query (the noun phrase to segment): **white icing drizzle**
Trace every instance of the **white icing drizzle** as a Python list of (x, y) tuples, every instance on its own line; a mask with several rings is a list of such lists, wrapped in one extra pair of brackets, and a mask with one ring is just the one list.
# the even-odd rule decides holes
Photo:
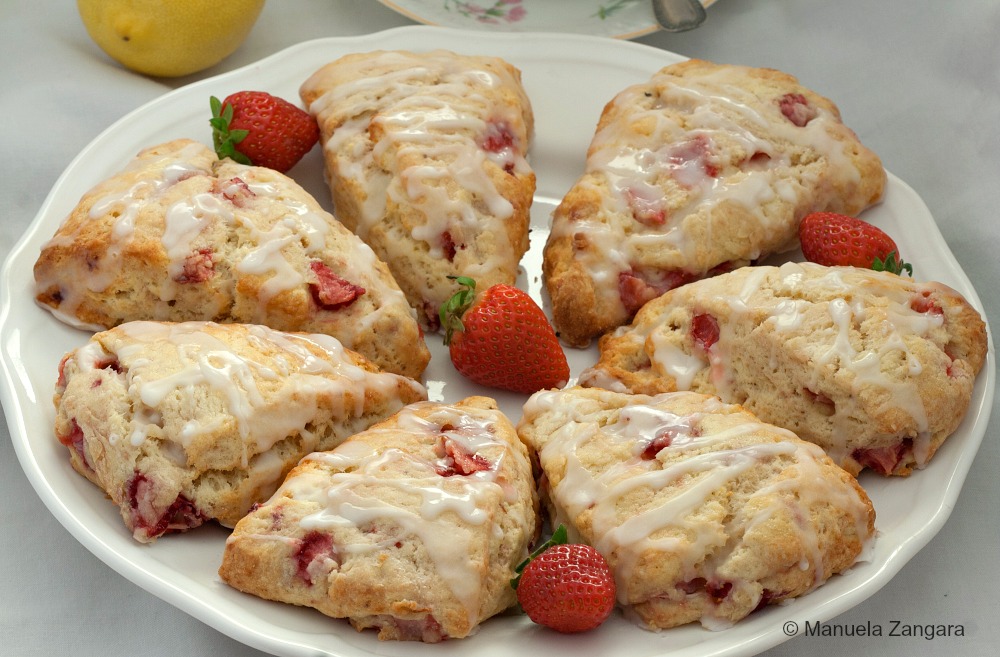
[[(304, 285), (302, 257), (327, 260), (331, 250), (338, 250), (333, 225), (335, 220), (319, 206), (297, 198), (292, 183), (267, 170), (230, 163), (224, 175), (209, 168), (215, 156), (205, 146), (193, 142), (156, 156), (144, 155), (132, 161), (119, 174), (95, 188), (87, 217), (91, 220), (110, 220), (108, 249), (99, 261), (87, 263), (87, 273), (71, 281), (60, 280), (60, 272), (52, 272), (50, 279), (36, 281), (39, 291), (57, 284), (62, 298), (59, 309), (51, 309), (63, 322), (98, 330), (106, 327), (83, 325), (72, 317), (88, 292), (102, 293), (122, 275), (121, 252), (135, 237), (139, 214), (153, 203), (160, 203), (169, 189), (177, 197), (156, 216), (147, 217), (141, 230), (162, 230), (161, 242), (167, 261), (167, 276), (154, 285), (158, 301), (149, 318), (166, 319), (175, 317), (172, 308), (189, 257), (196, 253), (200, 237), (218, 229), (238, 244), (234, 268), (239, 274), (262, 276), (254, 322), (268, 324), (268, 302), (276, 296)], [(342, 238), (351, 240), (351, 257), (337, 263), (337, 274), (367, 289), (358, 301), (355, 321), (338, 323), (336, 334), (351, 346), (393, 308), (403, 308), (415, 316), (398, 287), (377, 283), (378, 258), (369, 246), (344, 229)], [(62, 229), (48, 244), (69, 245), (75, 240), (83, 224), (74, 231)], [(176, 184), (191, 177), (210, 178), (211, 187), (202, 182), (192, 184), (190, 194), (176, 194)], [(142, 179), (121, 187), (130, 172), (142, 172)], [(255, 210), (270, 223), (258, 225), (249, 217)], [(220, 311), (224, 308), (226, 294), (219, 294)], [(208, 164), (202, 168), (190, 162), (203, 160)], [(218, 247), (208, 239), (207, 246), (211, 249)], [(243, 200), (250, 204), (245, 210), (241, 206)], [(215, 314), (208, 308), (206, 317)]]
[[(574, 254), (593, 279), (598, 294), (612, 303), (620, 303), (617, 277), (637, 264), (682, 268), (701, 274), (721, 263), (705, 261), (704, 241), (710, 241), (714, 207), (738, 205), (763, 234), (762, 244), (771, 252), (785, 247), (790, 235), (785, 214), (765, 212), (765, 206), (781, 203), (791, 212), (806, 198), (827, 193), (813, 171), (805, 170), (797, 181), (786, 178), (792, 149), (803, 148), (824, 164), (824, 175), (856, 182), (861, 175), (848, 154), (849, 145), (832, 137), (840, 118), (824, 108), (815, 105), (816, 116), (803, 126), (765, 116), (756, 108), (762, 100), (740, 82), (746, 74), (736, 67), (717, 70), (699, 79), (676, 77), (659, 71), (648, 83), (627, 88), (610, 102), (617, 117), (595, 133), (588, 154), (585, 173), (575, 184), (582, 189), (591, 189), (604, 205), (592, 219), (554, 215), (552, 236), (584, 235), (590, 247)], [(644, 225), (630, 219), (635, 209), (637, 214), (661, 212), (660, 221)], [(743, 153), (746, 159), (738, 173), (728, 170), (732, 153)], [(678, 208), (670, 204), (679, 193), (686, 199)], [(760, 252), (747, 254), (746, 260), (761, 256)]]
[[(206, 329), (214, 325), (204, 322), (177, 323), (131, 322), (117, 328), (131, 340), (118, 345), (113, 354), (119, 361), (134, 408), (128, 439), (133, 446), (140, 446), (164, 419), (158, 410), (170, 399), (186, 419), (178, 432), (161, 437), (186, 447), (196, 438), (232, 421), (243, 443), (242, 466), (247, 467), (252, 457), (270, 449), (275, 443), (304, 428), (315, 415), (321, 395), (341, 404), (337, 414), (357, 417), (363, 414), (365, 396), (372, 393), (392, 397), (400, 381), (422, 391), (420, 384), (393, 374), (367, 372), (348, 359), (340, 342), (330, 336), (282, 333), (263, 326), (246, 325), (249, 339), (266, 353), (280, 352), (274, 363), (237, 353), (233, 347)], [(105, 346), (95, 341), (77, 351), (75, 358), (81, 368), (90, 367), (111, 356), (105, 347), (113, 343), (105, 339)], [(226, 411), (203, 424), (195, 418), (200, 393), (218, 397)], [(150, 350), (164, 350), (164, 358), (151, 359), (141, 355)], [(280, 392), (260, 390), (263, 382), (280, 385)], [(343, 406), (349, 393), (354, 398), (354, 406)], [(319, 438), (302, 433), (307, 442)], [(311, 349), (320, 349), (321, 356), (315, 355)], [(270, 467), (264, 460), (259, 466)]]
[[(771, 481), (750, 495), (744, 508), (755, 508), (753, 498), (792, 490), (795, 494), (779, 496), (797, 523), (798, 537), (806, 552), (799, 567), (814, 570), (818, 586), (827, 576), (819, 546), (818, 528), (809, 522), (810, 510), (829, 504), (853, 516), (859, 539), (870, 541), (867, 510), (852, 487), (838, 485), (820, 472), (821, 448), (796, 439), (792, 433), (752, 420), (703, 436), (696, 430), (703, 415), (726, 407), (721, 401), (709, 402), (702, 413), (682, 417), (660, 407), (689, 392), (671, 393), (656, 396), (634, 395), (612, 410), (569, 391), (545, 391), (534, 394), (525, 405), (522, 425), (547, 414), (546, 425), (559, 427), (538, 448), (541, 464), (562, 464), (563, 477), (551, 488), (551, 495), (562, 517), (572, 520), (590, 509), (593, 546), (606, 555), (614, 555), (614, 567), (622, 605), (627, 605), (626, 586), (642, 554), (649, 551), (670, 553), (680, 558), (689, 577), (710, 577), (725, 564), (712, 555), (734, 537), (747, 536), (751, 529), (783, 507), (765, 505), (748, 517), (739, 513), (722, 528), (692, 516), (719, 490), (751, 469), (778, 457), (788, 458), (798, 470), (799, 476)], [(589, 466), (581, 457), (581, 452), (589, 449), (607, 449), (606, 445), (625, 444), (632, 458)], [(622, 498), (641, 489), (673, 492), (651, 501), (627, 517), (618, 515)], [(658, 452), (658, 458), (642, 458), (654, 436), (669, 429), (672, 440)], [(749, 443), (745, 439), (759, 432), (763, 435), (786, 434), (790, 440)], [(701, 622), (710, 629), (725, 624), (724, 619), (712, 617), (710, 610)], [(723, 578), (734, 581), (731, 572)]]
[[(449, 234), (457, 244), (479, 233), (505, 235), (504, 222), (513, 215), (514, 208), (488, 176), (487, 161), (516, 173), (530, 173), (526, 155), (529, 135), (512, 132), (526, 122), (518, 114), (531, 106), (518, 80), (502, 69), (467, 68), (450, 53), (437, 51), (414, 56), (404, 52), (381, 52), (351, 64), (340, 62), (339, 67), (353, 66), (357, 69), (351, 80), (336, 85), (310, 104), (309, 110), (323, 122), (332, 119), (337, 127), (324, 144), (325, 152), (336, 161), (335, 175), (367, 192), (355, 232), (366, 240), (373, 227), (384, 219), (387, 203), (415, 209), (418, 213), (409, 232), (414, 239), (427, 243), (431, 258), (444, 258), (442, 235)], [(498, 252), (483, 262), (474, 263), (466, 275), (474, 276), (497, 270), (510, 258), (511, 247), (506, 239), (495, 239)], [(489, 149), (483, 146), (500, 124), (510, 131), (514, 142)], [(500, 104), (492, 100), (497, 89), (510, 90), (518, 103)], [(421, 290), (424, 299), (434, 298), (429, 288)]]
[[(503, 459), (516, 458), (522, 471), (531, 472), (525, 457), (497, 438), (493, 426), (496, 420), (492, 412), (474, 412), (454, 406), (438, 405), (429, 414), (421, 411), (432, 407), (429, 402), (409, 405), (397, 414), (395, 426), (369, 429), (367, 435), (383, 434), (397, 438), (402, 445), (414, 443), (407, 437), (443, 436), (458, 443), (471, 454), (490, 452), (489, 468), (461, 476), (441, 476), (437, 471), (438, 463), (398, 448), (374, 449), (362, 440), (349, 440), (330, 452), (314, 453), (304, 459), (325, 465), (324, 469), (289, 478), (274, 496), (313, 501), (321, 508), (300, 520), (303, 529), (339, 529), (336, 546), (342, 554), (359, 554), (382, 550), (385, 546), (359, 529), (372, 522), (387, 521), (422, 543), (435, 565), (437, 573), (466, 609), (471, 623), (477, 619), (483, 600), (480, 579), (469, 559), (472, 533), (461, 525), (480, 526), (492, 520), (490, 509), (498, 497), (513, 503), (512, 493), (498, 475)], [(457, 525), (447, 517), (452, 514), (460, 521)]]
[[(736, 399), (732, 378), (731, 350), (740, 348), (733, 328), (747, 321), (746, 316), (752, 315), (758, 323), (772, 325), (776, 331), (793, 336), (809, 330), (810, 342), (815, 344), (808, 366), (816, 373), (809, 385), (816, 384), (822, 368), (837, 370), (839, 379), (849, 381), (853, 399), (840, 401), (832, 420), (833, 433), (827, 450), (836, 461), (847, 456), (847, 441), (855, 430), (850, 421), (859, 414), (852, 406), (863, 388), (873, 387), (885, 391), (884, 400), (876, 412), (888, 407), (901, 408), (911, 417), (916, 432), (914, 453), (918, 467), (926, 463), (930, 429), (924, 402), (918, 391), (916, 378), (925, 366), (904, 339), (909, 336), (926, 336), (943, 325), (942, 315), (916, 311), (910, 306), (916, 291), (900, 286), (880, 286), (877, 305), (867, 305), (867, 295), (858, 292), (858, 285), (877, 285), (873, 275), (847, 268), (829, 268), (809, 263), (787, 263), (777, 267), (754, 267), (736, 294), (725, 294), (722, 287), (712, 287), (711, 297), (729, 310), (729, 317), (720, 323), (720, 337), (706, 356), (677, 344), (669, 338), (667, 316), (647, 317), (637, 326), (620, 328), (616, 335), (635, 334), (634, 339), (645, 342), (655, 368), (675, 378), (679, 390), (691, 389), (696, 376), (708, 366), (709, 378), (717, 394), (729, 401)], [(906, 362), (905, 375), (883, 371), (883, 362), (899, 353)], [(593, 368), (581, 374), (581, 380), (593, 385), (610, 383), (608, 374)], [(814, 330), (815, 324), (806, 322), (807, 311), (812, 323), (825, 312), (829, 323)], [(873, 312), (884, 316), (876, 327), (870, 326)], [(697, 308), (705, 305), (693, 299), (679, 303)], [(866, 339), (864, 331), (877, 331), (877, 339)]]

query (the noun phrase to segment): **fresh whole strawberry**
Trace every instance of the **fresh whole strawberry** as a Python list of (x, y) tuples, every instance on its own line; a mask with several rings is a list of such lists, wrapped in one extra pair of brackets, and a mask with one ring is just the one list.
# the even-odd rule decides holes
[(319, 136), (318, 126), (314, 118), (305, 111), (283, 99), (262, 91), (240, 91), (229, 96), (221, 102), (214, 96), (210, 98), (212, 117), (209, 122), (213, 129), (213, 141), (216, 152), (220, 158), (228, 157), (240, 163), (272, 168), (280, 172), (287, 172), (317, 143)]
[(480, 294), (476, 294), (474, 280), (467, 277), (451, 277), (463, 288), (440, 308), (441, 324), (454, 366), (464, 376), (481, 385), (528, 394), (547, 388), (560, 387), (568, 381), (570, 370), (559, 341), (541, 308), (521, 289), (505, 284), (493, 285)]
[(511, 583), (516, 590), (519, 604), (532, 621), (563, 633), (574, 633), (595, 629), (609, 617), (615, 607), (616, 587), (613, 574), (604, 556), (588, 544), (566, 544), (566, 529), (560, 524), (550, 540), (533, 553), (517, 570), (519, 574)]
[(857, 218), (832, 212), (815, 212), (803, 217), (799, 227), (799, 238), (803, 254), (807, 261), (829, 266), (852, 266), (899, 274), (904, 270), (912, 277), (912, 266), (900, 258), (898, 249), (893, 239), (879, 228)]

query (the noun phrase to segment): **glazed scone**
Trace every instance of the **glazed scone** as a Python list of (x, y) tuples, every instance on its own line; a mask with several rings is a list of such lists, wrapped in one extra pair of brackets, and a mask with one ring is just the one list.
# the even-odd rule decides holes
[(644, 303), (681, 284), (736, 268), (796, 246), (799, 220), (811, 211), (829, 210), (855, 215), (881, 198), (887, 178), (881, 162), (842, 121), (835, 103), (802, 86), (794, 77), (779, 71), (691, 60), (660, 69), (648, 82), (627, 88), (605, 106), (588, 152), (585, 171), (555, 210), (542, 261), (546, 287), (552, 301), (554, 324), (567, 344), (583, 346), (607, 331), (627, 322)]
[(319, 123), (328, 182), (338, 218), (370, 245), (388, 265), (426, 329), (437, 330), (439, 308), (457, 289), (447, 276), (470, 276), (484, 289), (496, 283), (514, 284), (519, 263), (528, 246), (529, 213), (535, 187), (535, 176), (525, 158), (533, 130), (533, 114), (517, 69), (499, 58), (470, 56), (440, 50), (429, 52), (380, 51), (347, 55), (317, 70), (300, 88), (301, 99)]
[(649, 629), (663, 629), (697, 621), (709, 629), (726, 628), (761, 607), (806, 594), (856, 563), (874, 539), (875, 512), (869, 498), (851, 475), (834, 464), (820, 448), (761, 420), (737, 405), (726, 404), (711, 396), (684, 391), (650, 396), (576, 387), (536, 393), (526, 402), (518, 433), (537, 452), (544, 475), (540, 495), (556, 521), (565, 524), (572, 538), (592, 545), (607, 558), (615, 575), (619, 603), (627, 617)]
[(491, 398), (471, 397), (453, 404), (427, 402), (409, 405), (393, 417), (347, 440), (333, 451), (308, 455), (290, 474), (272, 498), (239, 522), (226, 544), (219, 576), (229, 585), (262, 598), (314, 608), (331, 617), (348, 619), (356, 629), (377, 628), (379, 639), (433, 642), (469, 636), (483, 621), (515, 604), (510, 581), (538, 531), (537, 501), (528, 451)]
[(430, 358), (414, 313), (388, 270), (371, 249), (321, 207), (311, 195), (291, 179), (271, 169), (241, 165), (228, 159), (220, 161), (210, 147), (182, 138), (143, 150), (124, 170), (94, 187), (82, 199), (41, 252), (34, 269), (38, 302), (64, 320), (96, 331), (134, 320), (205, 321), (263, 324), (279, 330), (329, 334), (388, 371), (419, 378)]
[(720, 396), (725, 401), (740, 404), (766, 421), (788, 429), (824, 448), (835, 461), (853, 474), (866, 467), (883, 474), (906, 475), (926, 465), (945, 439), (959, 426), (969, 404), (974, 381), (983, 364), (987, 348), (986, 327), (980, 314), (957, 292), (941, 283), (923, 283), (894, 274), (847, 267), (827, 267), (810, 263), (788, 263), (779, 267), (749, 267), (680, 287), (647, 304), (631, 323), (601, 338), (599, 363), (581, 374), (580, 384), (651, 394), (683, 388)]
[(56, 437), (68, 447), (73, 468), (104, 490), (121, 511), (126, 527), (139, 542), (150, 542), (165, 533), (187, 530), (212, 520), (231, 528), (255, 504), (268, 499), (299, 459), (315, 450), (332, 448), (351, 435), (395, 413), (406, 404), (426, 399), (425, 388), (407, 377), (379, 371), (373, 364), (327, 335), (282, 333), (262, 326), (206, 323), (130, 322), (97, 334), (85, 345), (63, 357), (54, 396)]

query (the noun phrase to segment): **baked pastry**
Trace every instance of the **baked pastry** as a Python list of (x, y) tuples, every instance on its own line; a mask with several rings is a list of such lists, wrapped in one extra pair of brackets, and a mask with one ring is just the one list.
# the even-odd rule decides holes
[(717, 395), (727, 402), (740, 403), (763, 420), (784, 427), (824, 448), (837, 463), (854, 474), (867, 467), (882, 474), (906, 475), (926, 465), (945, 439), (957, 428), (968, 407), (975, 378), (983, 364), (987, 347), (985, 324), (979, 313), (958, 293), (941, 283), (923, 283), (889, 273), (846, 267), (827, 267), (810, 263), (788, 263), (779, 267), (749, 267), (680, 287), (645, 305), (631, 324), (602, 337), (600, 362), (580, 376), (581, 384), (650, 394), (682, 388)]
[(384, 369), (418, 378), (430, 359), (414, 314), (386, 267), (363, 242), (341, 225), (293, 180), (273, 170), (219, 159), (209, 147), (181, 138), (144, 150), (123, 170), (86, 193), (49, 243), (43, 247), (34, 268), (38, 301), (64, 320), (96, 331), (134, 320), (188, 321), (193, 320), (264, 324), (279, 330), (329, 334)]
[(240, 521), (226, 544), (220, 572), (223, 581), (240, 590), (267, 599), (315, 608), (333, 618), (347, 618), (356, 629), (377, 628), (379, 639), (433, 642), (469, 636), (484, 620), (512, 606), (516, 599), (509, 582), (537, 532), (537, 501), (527, 449), (491, 398), (471, 397), (453, 404), (427, 402), (412, 404), (384, 422), (354, 436), (332, 451), (308, 455), (288, 476), (276, 495)]
[(439, 308), (457, 289), (448, 276), (472, 276), (483, 289), (497, 283), (513, 284), (528, 243), (529, 212), (535, 187), (535, 175), (525, 159), (533, 129), (533, 114), (517, 69), (499, 58), (469, 56), (438, 50), (426, 53), (380, 51), (347, 55), (318, 69), (300, 88), (301, 99), (319, 123), (327, 178), (338, 218), (367, 242), (388, 265), (426, 329), (437, 330)]
[(660, 69), (649, 81), (625, 89), (604, 108), (589, 149), (585, 170), (554, 212), (543, 260), (545, 284), (552, 303), (554, 324), (565, 342), (580, 347), (607, 331), (627, 322), (644, 303), (681, 284), (739, 267), (796, 246), (799, 220), (811, 211), (829, 210), (854, 215), (881, 198), (887, 177), (880, 161), (842, 121), (835, 103), (802, 86), (794, 77), (779, 71), (691, 60)]
[(874, 539), (875, 512), (869, 498), (853, 477), (837, 466), (816, 446), (772, 425), (766, 424), (744, 409), (709, 396), (684, 391), (650, 396), (576, 387), (536, 393), (526, 402), (518, 433), (537, 452), (544, 475), (541, 495), (556, 522), (565, 524), (573, 540), (589, 543), (606, 557), (615, 575), (619, 603), (628, 617), (650, 629), (668, 628), (696, 621), (710, 629), (725, 628), (763, 606), (806, 594), (855, 563)]
[(330, 336), (286, 333), (255, 325), (205, 323), (130, 322), (97, 334), (84, 346), (66, 355), (61, 364), (55, 395), (55, 434), (69, 449), (72, 467), (105, 491), (120, 508), (126, 527), (139, 542), (150, 542), (165, 533), (187, 530), (212, 520), (230, 528), (255, 504), (268, 498), (299, 459), (313, 450), (332, 448), (351, 435), (398, 411), (407, 403), (426, 399), (425, 388), (408, 377), (383, 372)]

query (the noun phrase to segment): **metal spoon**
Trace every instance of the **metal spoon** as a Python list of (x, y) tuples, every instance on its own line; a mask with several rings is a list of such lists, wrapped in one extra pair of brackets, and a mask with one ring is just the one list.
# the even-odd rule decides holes
[(706, 18), (706, 10), (699, 0), (651, 0), (655, 17), (657, 21), (664, 30), (671, 32), (679, 32), (693, 29), (700, 25)]

